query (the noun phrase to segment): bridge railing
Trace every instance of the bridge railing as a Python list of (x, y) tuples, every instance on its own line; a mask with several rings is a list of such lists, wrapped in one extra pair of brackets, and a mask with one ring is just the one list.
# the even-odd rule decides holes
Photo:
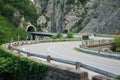
[(113, 42), (112, 38), (111, 40), (106, 40), (102, 39), (104, 40), (90, 40), (82, 41), (82, 44), (79, 49), (82, 51), (95, 54), (107, 57), (111, 57), (116, 59), (120, 59), (120, 53), (116, 52), (108, 52), (100, 50), (97, 50), (89, 48), (90, 47), (101, 46), (105, 45), (109, 45), (113, 43)]
[(37, 54), (39, 53), (32, 53), (22, 50), (15, 48), (16, 46), (26, 44), (36, 43), (39, 41), (31, 41), (25, 42), (27, 41), (20, 41), (22, 42), (17, 43), (19, 42), (15, 42), (7, 45), (6, 47), (11, 50), (13, 51), (17, 51), (18, 55), (20, 55), (22, 53), (27, 55), (27, 57), (29, 57), (33, 56), (34, 57), (46, 59), (48, 62), (51, 62), (51, 60), (59, 62), (68, 64), (73, 65), (74, 65), (77, 70), (80, 70), (80, 67), (82, 67), (95, 72), (105, 75), (111, 77), (115, 78), (119, 75), (113, 73), (102, 70), (88, 65), (78, 62), (74, 61), (67, 60), (58, 58), (52, 57), (48, 55), (48, 56)]
[(109, 43), (113, 43), (113, 42), (112, 38), (111, 40), (100, 39), (102, 40), (86, 40), (82, 41), (82, 45), (89, 45), (100, 44)]
[(118, 59), (120, 59), (120, 53), (110, 52), (108, 52), (97, 50), (92, 49), (84, 47), (82, 47), (78, 48), (82, 51), (86, 52), (91, 53), (102, 56), (107, 57)]

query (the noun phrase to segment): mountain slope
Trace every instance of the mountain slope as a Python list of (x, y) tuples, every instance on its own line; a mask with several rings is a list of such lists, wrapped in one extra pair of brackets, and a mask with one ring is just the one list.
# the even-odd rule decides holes
[(27, 32), (25, 32), (26, 28), (29, 22), (30, 23), (34, 25), (36, 25), (36, 21), (38, 17), (38, 16), (35, 6), (31, 0), (0, 0), (0, 44), (11, 41), (11, 38), (14, 38), (14, 40), (17, 40), (18, 36), (20, 36), (20, 39), (25, 39), (25, 38), (27, 34)]
[(86, 7), (88, 8), (86, 17), (84, 18), (86, 19), (90, 19), (90, 20), (83, 30), (82, 31), (82, 32), (95, 33), (103, 33), (107, 34), (105, 33), (112, 34), (119, 33), (120, 31), (120, 7), (119, 3), (120, 5), (120, 0), (89, 0), (91, 1), (87, 2)]
[(35, 3), (37, 7), (37, 10), (41, 13), (46, 17), (50, 19), (48, 21), (46, 18), (47, 22), (47, 28), (45, 28), (46, 30), (54, 32), (72, 31), (86, 33), (103, 33), (112, 34), (119, 33), (120, 31), (120, 0), (34, 0)]
[(38, 17), (39, 14), (37, 14), (36, 8), (32, 1), (30, 0), (0, 0), (0, 15), (1, 15), (7, 18), (10, 22), (14, 24), (15, 27), (19, 27), (19, 25), (21, 21), (22, 17), (23, 18), (25, 19), (22, 21), (26, 21), (23, 23), (30, 22), (34, 25), (36, 25), (36, 21)]

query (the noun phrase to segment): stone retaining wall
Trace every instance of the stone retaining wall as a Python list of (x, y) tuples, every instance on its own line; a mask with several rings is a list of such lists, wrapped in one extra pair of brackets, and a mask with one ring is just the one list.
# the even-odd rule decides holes
[(92, 80), (114, 80), (114, 79), (104, 76), (98, 75), (96, 75), (92, 77)]
[(86, 72), (77, 71), (77, 70), (71, 68), (60, 66), (49, 66), (49, 69), (47, 74), (44, 80), (89, 80), (88, 77), (88, 73)]

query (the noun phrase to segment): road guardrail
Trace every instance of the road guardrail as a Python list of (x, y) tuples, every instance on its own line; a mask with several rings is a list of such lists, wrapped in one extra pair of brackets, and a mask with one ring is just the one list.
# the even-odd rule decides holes
[[(25, 44), (30, 44), (43, 42), (41, 41), (27, 41), (29, 42), (25, 41), (20, 41), (22, 42), (14, 42), (10, 44), (8, 44), (8, 49), (12, 50), (13, 52), (14, 50), (17, 51), (18, 54), (23, 53), (27, 55), (27, 57), (33, 56), (39, 58), (47, 59), (48, 62), (52, 61), (51, 60), (63, 63), (70, 64), (71, 65), (75, 65), (75, 68), (78, 70), (80, 70), (80, 67), (82, 67), (90, 70), (104, 75), (114, 78), (117, 78), (118, 75), (113, 73), (102, 70), (88, 65), (78, 62), (74, 61), (67, 60), (53, 57), (49, 56), (50, 55), (47, 56), (34, 53), (32, 53), (25, 51), (15, 48), (17, 46)], [(44, 42), (48, 42), (49, 41), (42, 41)]]

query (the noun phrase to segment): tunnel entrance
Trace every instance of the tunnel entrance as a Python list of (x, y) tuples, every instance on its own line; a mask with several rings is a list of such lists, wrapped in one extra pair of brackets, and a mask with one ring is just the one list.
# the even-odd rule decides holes
[(26, 30), (28, 32), (35, 32), (36, 30), (37, 29), (33, 26), (28, 26)]
[(35, 32), (35, 30), (31, 25), (29, 28), (28, 26), (27, 32)]
[(65, 30), (61, 33), (68, 33), (68, 30)]

